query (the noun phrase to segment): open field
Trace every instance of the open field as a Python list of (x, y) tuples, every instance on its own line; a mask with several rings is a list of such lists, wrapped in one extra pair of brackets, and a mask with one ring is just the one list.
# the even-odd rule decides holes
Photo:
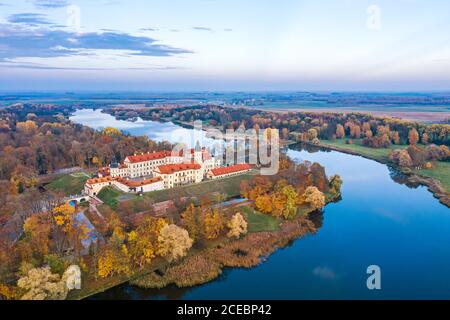
[(450, 112), (448, 107), (423, 108), (423, 110), (417, 110), (421, 107), (412, 108), (408, 109), (407, 107), (400, 108), (386, 107), (385, 108), (379, 107), (362, 108), (356, 107), (345, 107), (323, 108), (313, 108), (306, 106), (308, 107), (291, 107), (287, 108), (279, 107), (281, 108), (274, 107), (270, 108), (257, 108), (266, 111), (286, 113), (289, 112), (304, 112), (327, 113), (362, 113), (380, 117), (388, 117), (399, 118), (410, 121), (414, 121), (428, 123), (441, 123), (450, 120)]
[(450, 162), (437, 162), (432, 165), (435, 166), (431, 169), (428, 169), (414, 170), (415, 173), (419, 175), (432, 178), (439, 181), (446, 191), (450, 193)]
[(392, 145), (388, 148), (372, 148), (361, 145), (361, 139), (353, 139), (353, 144), (346, 144), (346, 139), (338, 139), (334, 140), (321, 140), (321, 145), (326, 146), (337, 148), (341, 150), (347, 150), (350, 152), (361, 154), (363, 156), (377, 160), (383, 162), (389, 161), (388, 157), (390, 152), (397, 149), (403, 149), (407, 146), (396, 145)]
[(45, 186), (51, 191), (63, 194), (65, 196), (71, 195), (80, 194), (84, 187), (85, 182), (91, 177), (83, 172), (77, 172), (79, 173), (66, 174), (58, 177), (54, 180)]
[(263, 214), (252, 209), (246, 206), (241, 207), (243, 215), (244, 215), (248, 223), (248, 231), (249, 233), (269, 231), (276, 231), (280, 229), (279, 222), (272, 216), (267, 214)]

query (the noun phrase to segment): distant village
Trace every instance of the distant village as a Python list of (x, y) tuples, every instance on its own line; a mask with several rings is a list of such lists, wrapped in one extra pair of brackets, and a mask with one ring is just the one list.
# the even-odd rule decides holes
[(207, 180), (217, 179), (240, 174), (250, 171), (252, 168), (251, 164), (243, 163), (226, 166), (222, 166), (222, 160), (210, 154), (208, 150), (197, 143), (196, 147), (188, 150), (186, 153), (182, 150), (178, 152), (168, 151), (141, 153), (126, 157), (123, 163), (112, 163), (107, 167), (99, 168), (98, 177), (87, 180), (84, 189), (84, 193), (91, 197), (96, 197), (104, 187), (113, 186), (122, 191), (128, 193), (135, 193), (140, 194), (148, 192), (173, 188), (179, 186), (198, 183)]

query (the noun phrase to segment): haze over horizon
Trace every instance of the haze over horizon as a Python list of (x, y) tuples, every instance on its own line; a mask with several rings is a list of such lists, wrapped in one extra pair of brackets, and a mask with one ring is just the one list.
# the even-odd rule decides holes
[(287, 0), (280, 3), (268, 0), (228, 1), (212, 0), (172, 1), (116, 0), (20, 0), (16, 1), (0, 0), (0, 89), (26, 91), (96, 91), (298, 91), (450, 91), (450, 2), (443, 0), (430, 1), (420, 0), (371, 1), (335, 0), (320, 1), (304, 0)]

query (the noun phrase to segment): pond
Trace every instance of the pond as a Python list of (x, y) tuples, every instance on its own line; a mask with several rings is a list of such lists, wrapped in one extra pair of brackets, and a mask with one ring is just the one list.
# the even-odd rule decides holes
[[(207, 284), (185, 289), (170, 287), (160, 290), (144, 290), (128, 285), (121, 285), (91, 298), (96, 299), (389, 299), (450, 299), (450, 209), (439, 203), (425, 187), (410, 187), (400, 183), (400, 179), (384, 165), (361, 157), (322, 150), (309, 151), (292, 146), (287, 152), (293, 160), (318, 162), (325, 167), (328, 175), (339, 174), (344, 182), (341, 201), (326, 206), (324, 212), (314, 217), (316, 224), (321, 226), (317, 234), (294, 241), (291, 245), (272, 254), (260, 265), (251, 269), (226, 269), (220, 278)], [(171, 131), (175, 125), (148, 121), (139, 121), (141, 129), (133, 128), (136, 123), (124, 121), (123, 125), (133, 134), (144, 134), (148, 132), (163, 139), (172, 139)], [(111, 116), (94, 111), (83, 110), (83, 119), (76, 114), (71, 120), (96, 127), (88, 118), (90, 114), (105, 126), (115, 126), (116, 120)], [(378, 265), (381, 269), (381, 290), (369, 291), (366, 285), (367, 275), (366, 270), (369, 265)], [(177, 126), (176, 130), (189, 130)]]

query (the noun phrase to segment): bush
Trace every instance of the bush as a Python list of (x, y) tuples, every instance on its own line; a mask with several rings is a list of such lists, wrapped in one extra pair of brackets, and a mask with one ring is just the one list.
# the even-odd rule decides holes
[(45, 255), (45, 261), (48, 265), (50, 268), (51, 272), (57, 274), (61, 275), (64, 273), (65, 269), (65, 261), (60, 257), (56, 254)]

